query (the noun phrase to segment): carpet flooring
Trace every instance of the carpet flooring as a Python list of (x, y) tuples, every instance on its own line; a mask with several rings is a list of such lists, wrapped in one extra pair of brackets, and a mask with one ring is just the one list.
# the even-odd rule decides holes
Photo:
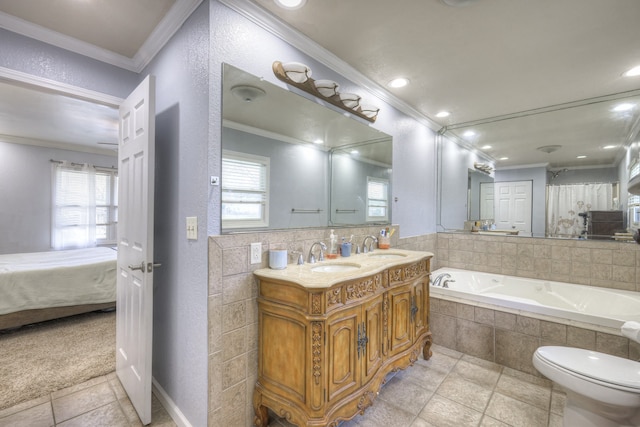
[(116, 330), (115, 311), (89, 313), (27, 326), (13, 331), (0, 333), (0, 410), (109, 373), (115, 371), (115, 336)]

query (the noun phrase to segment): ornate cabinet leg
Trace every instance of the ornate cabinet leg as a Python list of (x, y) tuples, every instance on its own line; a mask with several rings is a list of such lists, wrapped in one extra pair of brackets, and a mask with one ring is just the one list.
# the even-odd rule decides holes
[(431, 332), (428, 332), (423, 350), (423, 356), (425, 360), (428, 360), (432, 355), (431, 346), (433, 341), (432, 340), (432, 336)]
[(255, 413), (256, 415), (254, 421), (254, 425), (257, 427), (267, 427), (269, 423), (269, 419), (267, 407), (261, 405), (255, 408)]

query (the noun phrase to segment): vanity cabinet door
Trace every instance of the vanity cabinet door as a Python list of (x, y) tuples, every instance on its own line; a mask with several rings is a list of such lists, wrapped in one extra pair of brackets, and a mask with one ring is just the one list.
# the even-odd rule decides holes
[(360, 359), (362, 362), (362, 384), (366, 383), (376, 374), (382, 363), (383, 323), (383, 300), (381, 296), (363, 305), (363, 322), (364, 328), (361, 329), (361, 336), (365, 335), (364, 346), (361, 350)]
[(414, 338), (416, 338), (428, 331), (428, 321), (429, 299), (428, 295), (429, 287), (428, 275), (426, 278), (422, 278), (414, 282), (413, 291), (413, 296), (412, 319), (414, 327)]
[(391, 289), (388, 293), (389, 303), (389, 358), (409, 348), (413, 342), (413, 335), (411, 317), (412, 300), (413, 300), (412, 284), (408, 284)]
[(337, 312), (328, 319), (326, 332), (327, 338), (327, 359), (328, 363), (327, 382), (327, 400), (329, 404), (351, 393), (360, 387), (360, 371), (358, 353), (358, 332), (362, 322), (362, 306), (356, 306), (351, 308)]

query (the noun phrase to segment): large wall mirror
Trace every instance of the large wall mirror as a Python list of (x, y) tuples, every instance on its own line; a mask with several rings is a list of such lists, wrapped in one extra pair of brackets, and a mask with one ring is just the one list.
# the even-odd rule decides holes
[(357, 119), (327, 106), (321, 100), (311, 99), (275, 85), (228, 64), (223, 64), (222, 134), (223, 164), (221, 181), (222, 193), (222, 233), (252, 230), (361, 225), (391, 222), (392, 138)]
[[(629, 178), (628, 168), (638, 160), (638, 137), (640, 130), (640, 90), (496, 117), (469, 123), (451, 124), (440, 131), (438, 146), (440, 211), (439, 231), (465, 230), (465, 221), (485, 219), (487, 210), (480, 212), (493, 195), (479, 194), (485, 180), (495, 181), (495, 189), (502, 183), (530, 183), (531, 203), (525, 209), (530, 216), (529, 230), (519, 235), (539, 237), (577, 237), (576, 231), (559, 233), (553, 224), (563, 223), (579, 230), (584, 222), (580, 211), (593, 210), (619, 211), (623, 218), (623, 230), (628, 224), (626, 220), (628, 199), (626, 183)], [(549, 201), (556, 187), (593, 187), (601, 184), (603, 189), (598, 206), (584, 204), (558, 211)], [(495, 169), (486, 173), (475, 170), (473, 166), (477, 162), (488, 165)]]

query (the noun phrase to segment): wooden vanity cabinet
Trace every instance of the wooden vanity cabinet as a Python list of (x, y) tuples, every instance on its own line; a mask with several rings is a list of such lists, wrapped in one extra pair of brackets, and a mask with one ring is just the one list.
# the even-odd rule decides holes
[(395, 266), (368, 276), (342, 282), (326, 288), (306, 288), (298, 284), (259, 276), (258, 315), (259, 324), (258, 377), (254, 392), (255, 426), (262, 427), (268, 426), (267, 407), (296, 426), (337, 426), (340, 421), (350, 419), (372, 405), (388, 373), (413, 365), (422, 350), (425, 358), (430, 358), (431, 335), (428, 323), (429, 276), (430, 256), (416, 262)]

